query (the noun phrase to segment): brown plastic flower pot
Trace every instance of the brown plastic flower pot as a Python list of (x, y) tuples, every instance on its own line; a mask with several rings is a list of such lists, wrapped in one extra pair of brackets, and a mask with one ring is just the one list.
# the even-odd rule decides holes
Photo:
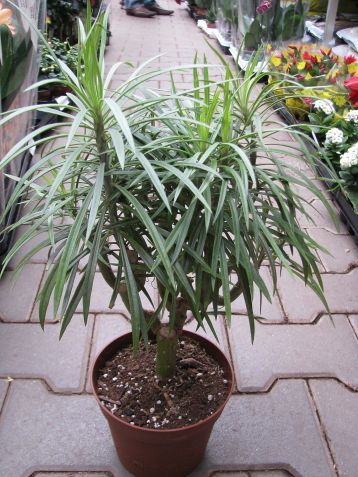
[(172, 429), (149, 429), (131, 425), (114, 415), (103, 406), (98, 397), (96, 387), (99, 371), (104, 365), (106, 361), (122, 348), (132, 342), (131, 333), (126, 334), (118, 338), (104, 348), (95, 361), (92, 370), (92, 382), (94, 393), (101, 410), (108, 422), (117, 451), (120, 460), (127, 470), (137, 477), (184, 477), (191, 473), (202, 461), (208, 441), (214, 425), (222, 412), (232, 392), (233, 380), (233, 374), (231, 366), (227, 358), (219, 348), (205, 338), (189, 331), (184, 331), (185, 335), (200, 343), (205, 349), (222, 367), (224, 371), (224, 378), (228, 380), (228, 392), (225, 402), (209, 417), (193, 425)]

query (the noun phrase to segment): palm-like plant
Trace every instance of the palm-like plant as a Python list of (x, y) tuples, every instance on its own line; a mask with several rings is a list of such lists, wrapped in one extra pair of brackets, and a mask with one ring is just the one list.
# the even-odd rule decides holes
[[(47, 126), (31, 133), (12, 149), (0, 163), (2, 168), (29, 147), (51, 145), (24, 176), (19, 178), (8, 207), (25, 195), (29, 210), (12, 228), (27, 224), (28, 230), (15, 244), (6, 259), (5, 266), (20, 248), (45, 229), (48, 237), (26, 254), (17, 266), (17, 272), (41, 248), (50, 247), (49, 272), (39, 296), (39, 315), (42, 326), (52, 296), (54, 314), (60, 317), (62, 336), (81, 300), (85, 323), (88, 317), (96, 266), (113, 290), (110, 307), (120, 295), (131, 315), (134, 349), (138, 348), (140, 340), (149, 341), (151, 331), (157, 335), (157, 374), (164, 380), (174, 374), (177, 341), (189, 310), (202, 328), (208, 325), (215, 334), (215, 318), (222, 305), (231, 323), (231, 301), (243, 293), (253, 337), (255, 318), (252, 305), (255, 287), (269, 300), (271, 292), (260, 276), (259, 270), (265, 259), (271, 270), (274, 288), (277, 280), (276, 267), (280, 264), (307, 282), (323, 300), (322, 285), (313, 249), (318, 246), (297, 224), (297, 213), (307, 214), (304, 200), (291, 188), (292, 183), (307, 189), (325, 202), (319, 189), (301, 172), (279, 158), (283, 152), (296, 160), (302, 160), (301, 131), (289, 128), (300, 144), (283, 150), (272, 141), (273, 134), (284, 127), (279, 124), (266, 127), (270, 117), (272, 83), (261, 90), (256, 99), (252, 94), (262, 75), (254, 72), (259, 57), (252, 58), (243, 79), (237, 78), (219, 55), (224, 78), (215, 82), (209, 78), (210, 65), (192, 64), (193, 89), (180, 93), (175, 90), (175, 80), (170, 94), (160, 94), (145, 88), (145, 82), (162, 72), (137, 70), (114, 91), (110, 86), (112, 78), (120, 64), (114, 65), (105, 78), (104, 56), (107, 14), (101, 15), (92, 26), (89, 13), (87, 24), (79, 23), (79, 57), (76, 75), (57, 59), (65, 79), (55, 80), (71, 88), (72, 105), (67, 112), (60, 112), (66, 132)], [(149, 277), (155, 278), (162, 298), (161, 304), (153, 311), (144, 310), (140, 298), (141, 291), (150, 299), (146, 286)], [(0, 126), (30, 108), (10, 112), (0, 120)], [(32, 108), (53, 111), (57, 105), (39, 105)], [(167, 308), (170, 322), (163, 324), (160, 317)], [(86, 263), (77, 281), (80, 261)], [(289, 251), (295, 250), (298, 262)]]

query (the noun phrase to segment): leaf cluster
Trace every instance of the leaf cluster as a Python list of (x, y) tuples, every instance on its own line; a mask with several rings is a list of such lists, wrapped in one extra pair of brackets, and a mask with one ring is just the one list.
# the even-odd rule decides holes
[[(319, 246), (299, 227), (297, 215), (308, 215), (306, 202), (297, 191), (307, 189), (329, 206), (323, 194), (296, 164), (312, 161), (304, 142), (305, 134), (295, 127), (288, 127), (272, 118), (272, 91), (276, 82), (257, 90), (263, 73), (255, 73), (260, 52), (251, 59), (243, 78), (233, 73), (224, 59), (217, 53), (219, 65), (208, 65), (205, 56), (201, 64), (196, 56), (193, 64), (164, 70), (147, 69), (148, 64), (143, 64), (115, 89), (111, 89), (111, 80), (121, 64), (114, 64), (106, 76), (104, 58), (108, 13), (100, 15), (92, 26), (89, 12), (86, 24), (79, 23), (78, 65), (75, 73), (62, 61), (54, 56), (64, 78), (61, 82), (74, 92), (69, 94), (72, 104), (67, 111), (59, 111), (56, 105), (40, 105), (11, 112), (0, 120), (0, 126), (18, 115), (31, 110), (51, 111), (63, 117), (64, 121), (32, 132), (15, 146), (0, 162), (1, 169), (34, 144), (42, 149), (42, 155), (22, 178), (12, 177), (17, 183), (7, 208), (22, 198), (26, 213), (11, 228), (27, 225), (27, 230), (15, 244), (6, 258), (5, 267), (17, 251), (44, 231), (46, 237), (20, 260), (16, 273), (42, 248), (50, 247), (48, 273), (39, 296), (39, 312), (42, 325), (52, 298), (54, 314), (61, 319), (63, 334), (78, 306), (82, 301), (84, 320), (88, 319), (93, 285), (97, 267), (113, 290), (110, 307), (120, 295), (130, 312), (135, 349), (141, 339), (148, 340), (148, 330), (167, 307), (170, 327), (179, 326), (178, 302), (193, 315), (200, 327), (209, 326), (215, 334), (214, 318), (223, 307), (230, 323), (233, 299), (243, 295), (253, 337), (255, 318), (252, 303), (257, 292), (268, 299), (275, 290), (280, 266), (302, 279), (324, 300), (321, 280), (314, 251)], [(162, 303), (150, 313), (141, 305), (143, 296), (151, 301), (147, 282), (157, 281)], [(172, 90), (168, 93), (153, 91), (146, 86), (147, 81), (164, 73), (172, 76)], [(176, 90), (175, 74), (183, 69), (192, 73), (192, 88), (182, 92)], [(281, 146), (273, 135), (288, 129), (295, 141)], [(272, 289), (261, 277), (260, 268), (265, 261), (272, 273)], [(53, 80), (44, 80), (33, 87), (49, 84)]]

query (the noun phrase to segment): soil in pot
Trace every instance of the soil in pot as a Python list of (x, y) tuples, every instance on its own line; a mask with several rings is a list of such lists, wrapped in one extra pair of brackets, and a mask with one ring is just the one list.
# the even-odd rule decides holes
[(155, 373), (155, 363), (156, 343), (150, 343), (147, 352), (142, 345), (138, 353), (134, 354), (130, 345), (123, 348), (110, 358), (100, 370), (96, 386), (99, 399), (106, 408), (113, 414), (130, 424), (146, 428), (161, 429), (172, 429), (194, 424), (212, 415), (226, 400), (231, 384), (223, 377), (224, 371), (213, 357), (209, 355), (199, 343), (183, 335), (179, 343), (177, 355), (177, 371), (175, 377), (165, 383), (160, 383)]

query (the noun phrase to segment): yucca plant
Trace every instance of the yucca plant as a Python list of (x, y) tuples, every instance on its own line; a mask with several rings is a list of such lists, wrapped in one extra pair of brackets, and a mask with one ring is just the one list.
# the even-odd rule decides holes
[[(271, 91), (275, 83), (262, 88), (256, 97), (252, 94), (262, 75), (254, 72), (259, 56), (252, 57), (243, 78), (233, 75), (228, 64), (218, 54), (218, 65), (199, 64), (196, 58), (191, 68), (193, 76), (192, 89), (178, 93), (175, 87), (175, 68), (167, 70), (173, 77), (171, 93), (155, 92), (145, 87), (146, 81), (162, 73), (155, 70), (144, 72), (145, 64), (134, 72), (116, 89), (111, 89), (111, 79), (121, 64), (114, 64), (105, 77), (104, 56), (108, 13), (99, 16), (95, 24), (91, 24), (89, 10), (87, 24), (79, 23), (78, 71), (74, 74), (62, 61), (55, 59), (65, 78), (42, 82), (35, 87), (55, 81), (71, 88), (71, 107), (61, 112), (56, 105), (39, 105), (10, 112), (0, 120), (0, 127), (18, 115), (31, 110), (51, 111), (63, 117), (64, 122), (44, 127), (29, 134), (0, 161), (1, 169), (34, 144), (44, 152), (22, 178), (11, 178), (18, 182), (7, 208), (20, 199), (25, 203), (25, 214), (11, 228), (27, 225), (27, 230), (12, 247), (5, 261), (4, 268), (20, 248), (45, 231), (46, 237), (19, 261), (16, 273), (42, 248), (50, 247), (47, 278), (39, 295), (39, 318), (43, 327), (51, 296), (53, 300), (53, 312), (61, 321), (61, 337), (82, 300), (84, 321), (88, 319), (96, 266), (113, 290), (109, 306), (113, 306), (119, 294), (131, 316), (134, 351), (142, 340), (147, 343), (153, 331), (157, 337), (157, 373), (163, 381), (174, 374), (177, 342), (189, 310), (200, 327), (209, 328), (215, 333), (215, 319), (221, 306), (225, 308), (227, 322), (231, 322), (231, 301), (243, 294), (253, 338), (255, 318), (252, 305), (255, 287), (269, 300), (272, 291), (260, 276), (260, 268), (265, 260), (271, 271), (275, 291), (278, 265), (282, 266), (303, 280), (324, 300), (321, 280), (314, 251), (319, 246), (298, 226), (297, 213), (307, 214), (305, 202), (291, 185), (308, 189), (326, 203), (324, 196), (307, 175), (279, 157), (283, 154), (298, 161), (310, 160), (301, 138), (302, 132), (292, 126), (289, 130), (298, 142), (284, 149), (271, 138), (286, 127), (271, 120)], [(152, 311), (143, 309), (139, 293), (144, 293), (150, 301), (147, 282), (155, 278), (163, 301)], [(210, 80), (211, 70), (223, 72), (222, 80)], [(168, 310), (169, 320), (163, 324), (163, 311)]]

